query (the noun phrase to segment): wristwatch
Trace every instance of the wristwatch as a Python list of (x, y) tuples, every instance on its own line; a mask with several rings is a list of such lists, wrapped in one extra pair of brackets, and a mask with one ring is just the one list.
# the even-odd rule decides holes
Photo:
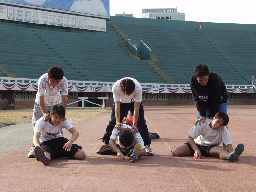
[(74, 140), (74, 139), (70, 138), (70, 140), (73, 144)]

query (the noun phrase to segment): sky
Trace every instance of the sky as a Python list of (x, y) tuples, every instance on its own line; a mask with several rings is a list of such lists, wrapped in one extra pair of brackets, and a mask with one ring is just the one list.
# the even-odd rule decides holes
[(140, 18), (141, 16), (142, 9), (153, 8), (177, 8), (177, 12), (185, 13), (185, 20), (188, 21), (206, 22), (223, 23), (229, 23), (252, 24), (256, 24), (256, 0), (110, 0), (110, 15), (113, 16), (116, 14), (121, 14), (124, 12), (127, 14), (133, 14), (134, 17)]

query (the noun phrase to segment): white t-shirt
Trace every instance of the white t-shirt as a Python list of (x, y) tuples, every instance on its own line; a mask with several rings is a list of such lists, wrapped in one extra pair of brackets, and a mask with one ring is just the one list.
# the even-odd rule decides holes
[[(141, 145), (141, 149), (144, 149), (145, 148), (143, 139), (142, 138), (140, 134), (141, 133), (136, 133), (134, 136), (134, 140), (133, 147), (135, 144), (139, 144)], [(118, 136), (120, 132), (120, 130), (116, 128), (114, 128), (110, 137), (110, 139), (112, 139), (116, 141), (118, 138), (118, 143), (119, 141), (119, 140)], [(121, 128), (121, 129), (126, 128), (127, 128), (131, 129), (134, 134), (134, 131), (131, 126), (124, 124), (123, 124)]]
[(231, 138), (227, 128), (225, 126), (220, 129), (216, 130), (213, 130), (210, 126), (211, 120), (207, 118), (203, 124), (202, 122), (200, 127), (199, 123), (195, 126), (194, 126), (190, 129), (189, 134), (194, 140), (196, 144), (203, 146), (215, 145), (219, 145), (222, 143), (226, 144), (224, 145), (231, 144), (232, 144)]
[[(68, 95), (68, 83), (66, 78), (64, 76), (63, 78), (55, 87), (51, 86), (51, 85), (48, 80), (48, 74), (46, 73), (39, 78), (38, 83), (38, 92), (37, 92), (35, 101), (38, 105), (39, 103), (39, 96), (44, 96), (45, 105), (48, 106), (52, 106), (56, 104), (60, 104), (62, 102), (61, 97), (61, 95), (67, 95)], [(61, 94), (60, 95), (60, 90), (61, 92)]]
[(58, 126), (53, 125), (48, 121), (44, 121), (42, 116), (36, 123), (34, 129), (35, 132), (40, 132), (41, 134), (40, 138), (40, 142), (51, 140), (56, 138), (63, 137), (61, 132), (62, 128), (64, 128), (68, 130), (72, 128), (73, 127), (70, 121), (69, 120), (65, 120), (61, 122)]
[[(134, 100), (136, 102), (141, 102), (142, 100), (142, 88), (140, 84), (136, 79), (129, 77), (125, 77), (115, 82), (112, 88), (113, 95), (114, 101), (114, 102), (119, 101), (122, 103), (130, 103)], [(124, 79), (128, 79), (126, 78), (133, 80), (133, 81), (135, 84), (135, 89), (133, 93), (129, 95), (130, 96), (124, 94), (121, 89), (120, 84), (120, 82)]]

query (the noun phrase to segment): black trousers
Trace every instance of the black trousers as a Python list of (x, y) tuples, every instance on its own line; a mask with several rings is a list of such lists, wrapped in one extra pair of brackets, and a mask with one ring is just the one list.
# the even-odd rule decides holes
[[(150, 141), (148, 129), (145, 121), (144, 114), (143, 104), (141, 103), (140, 105), (138, 122), (137, 123), (137, 127), (141, 135), (144, 142), (144, 145), (150, 145), (151, 143), (151, 139)], [(110, 137), (114, 128), (115, 124), (116, 126), (115, 109), (115, 104), (113, 104), (111, 116), (111, 118), (107, 127), (103, 138), (103, 142), (106, 144), (109, 144)], [(134, 110), (134, 102), (130, 103), (120, 103), (120, 120), (127, 116), (129, 109), (133, 114)]]

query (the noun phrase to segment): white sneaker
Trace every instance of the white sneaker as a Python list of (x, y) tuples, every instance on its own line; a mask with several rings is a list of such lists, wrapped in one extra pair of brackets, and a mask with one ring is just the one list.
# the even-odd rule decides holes
[(147, 153), (147, 156), (154, 156), (154, 153), (152, 149), (148, 144), (147, 146), (146, 144), (145, 149)]
[(131, 163), (133, 163), (137, 160), (139, 159), (140, 155), (139, 156), (141, 149), (141, 145), (140, 144), (136, 144), (134, 147), (133, 151), (132, 149), (132, 154), (130, 155), (130, 159), (129, 159)]
[(35, 154), (35, 147), (31, 147), (29, 153), (28, 154), (28, 158), (35, 158), (36, 157)]

